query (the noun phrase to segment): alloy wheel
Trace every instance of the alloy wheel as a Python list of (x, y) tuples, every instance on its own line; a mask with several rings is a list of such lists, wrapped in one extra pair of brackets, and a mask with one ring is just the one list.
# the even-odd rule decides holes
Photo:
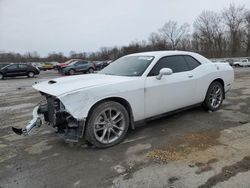
[(222, 101), (223, 96), (222, 95), (223, 91), (222, 93), (222, 89), (219, 85), (215, 85), (211, 91), (210, 96), (209, 94), (209, 99), (210, 103), (213, 108), (218, 108), (220, 105)]
[(113, 108), (109, 108), (104, 110), (95, 118), (94, 125), (94, 133), (95, 137), (100, 143), (105, 144), (109, 144), (114, 142), (121, 137), (125, 129), (125, 118), (121, 111), (118, 110)]

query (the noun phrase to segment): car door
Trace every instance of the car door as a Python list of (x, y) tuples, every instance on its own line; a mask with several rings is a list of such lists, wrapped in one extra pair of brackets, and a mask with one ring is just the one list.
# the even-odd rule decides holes
[[(194, 104), (195, 100), (195, 95), (194, 90), (196, 86), (194, 76), (187, 63), (183, 56), (177, 55), (175, 56), (169, 56), (161, 58), (155, 65), (150, 72), (147, 77), (145, 81), (145, 118), (146, 118), (161, 114), (181, 108)], [(162, 68), (169, 68), (173, 70), (173, 74), (164, 76), (159, 80), (155, 78), (159, 73)]]
[(28, 69), (28, 65), (23, 64), (19, 64), (18, 67), (18, 74), (23, 76), (27, 75)]
[(19, 75), (18, 68), (18, 64), (14, 64), (7, 66), (5, 69), (5, 75), (8, 76), (18, 76)]
[(78, 66), (78, 70), (81, 71), (86, 71), (88, 67), (87, 66), (87, 62), (85, 61), (79, 61), (81, 62), (77, 62), (79, 63)]

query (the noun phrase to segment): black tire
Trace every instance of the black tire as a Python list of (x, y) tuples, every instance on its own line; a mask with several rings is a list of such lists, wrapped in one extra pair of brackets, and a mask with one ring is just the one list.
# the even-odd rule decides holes
[(0, 75), (0, 80), (4, 80), (4, 76), (1, 72)]
[(36, 74), (32, 71), (31, 71), (27, 73), (27, 75), (29, 78), (33, 78), (35, 75)]
[(240, 65), (238, 64), (236, 64), (235, 67), (240, 67)]
[[(119, 103), (112, 101), (108, 101), (100, 104), (93, 109), (93, 110), (90, 114), (86, 125), (85, 136), (86, 140), (98, 148), (105, 148), (110, 147), (119, 143), (124, 139), (128, 130), (129, 126), (129, 115), (125, 107)], [(100, 119), (102, 113), (107, 111), (104, 111), (109, 109), (113, 109), (118, 111), (121, 115), (123, 124), (122, 123), (123, 128), (122, 133), (121, 131), (120, 136), (117, 136), (116, 140), (110, 143), (104, 143), (97, 139), (97, 132), (95, 132), (95, 128), (96, 124), (95, 123), (97, 119)], [(107, 128), (107, 124), (101, 126), (106, 127), (105, 129), (109, 129)], [(111, 131), (109, 131), (109, 135), (110, 137)], [(115, 123), (116, 127), (119, 124)], [(111, 118), (112, 120), (112, 116), (111, 114)], [(118, 132), (120, 131), (122, 130), (118, 130)], [(105, 133), (101, 135), (105, 135)], [(115, 136), (115, 134), (112, 135)]]
[(69, 75), (74, 75), (75, 74), (75, 70), (74, 69), (70, 69), (68, 72)]
[[(211, 83), (207, 91), (206, 97), (203, 103), (203, 107), (204, 106), (206, 110), (212, 111), (216, 111), (217, 110), (221, 107), (224, 97), (224, 89), (221, 83), (217, 81), (215, 81)], [(217, 87), (218, 88), (220, 89), (220, 93), (219, 91), (218, 94), (216, 94), (217, 92), (215, 91)]]
[(94, 71), (94, 69), (93, 68), (89, 68), (88, 71), (88, 73), (93, 73)]

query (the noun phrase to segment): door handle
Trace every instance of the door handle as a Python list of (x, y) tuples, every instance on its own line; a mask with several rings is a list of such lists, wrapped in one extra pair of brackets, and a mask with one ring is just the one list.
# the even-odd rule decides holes
[(188, 78), (192, 78), (193, 76), (194, 75), (189, 75)]

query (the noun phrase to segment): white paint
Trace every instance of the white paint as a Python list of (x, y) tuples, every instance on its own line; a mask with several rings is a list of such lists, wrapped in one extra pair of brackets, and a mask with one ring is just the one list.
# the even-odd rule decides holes
[[(227, 91), (231, 88), (234, 78), (234, 73), (232, 67), (225, 63), (212, 63), (204, 57), (198, 54), (190, 52), (174, 51), (160, 51), (156, 52), (147, 52), (128, 55), (131, 56), (137, 55), (154, 56), (155, 58), (143, 74), (142, 76), (137, 77), (133, 77), (106, 75), (98, 74), (80, 75), (55, 79), (56, 83), (50, 85), (48, 81), (36, 84), (33, 87), (38, 90), (51, 95), (55, 96), (60, 99), (69, 113), (78, 120), (86, 118), (91, 107), (97, 102), (103, 99), (111, 97), (119, 97), (124, 99), (130, 104), (135, 121), (142, 120), (146, 118), (197, 103), (204, 101), (207, 90), (212, 81), (218, 78), (224, 79), (225, 87), (225, 91)], [(190, 55), (192, 56), (202, 63), (202, 64), (192, 71), (181, 72), (163, 76), (161, 80), (157, 80), (155, 77), (146, 77), (152, 68), (158, 61), (160, 58), (170, 55)]]

